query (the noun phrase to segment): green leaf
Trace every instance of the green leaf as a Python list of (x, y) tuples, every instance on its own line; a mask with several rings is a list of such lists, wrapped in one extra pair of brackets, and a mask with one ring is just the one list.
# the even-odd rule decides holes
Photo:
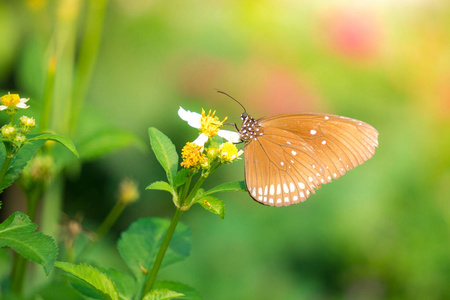
[(202, 299), (198, 292), (193, 288), (184, 284), (176, 282), (168, 281), (156, 281), (154, 285), (154, 289), (166, 289), (178, 292), (179, 293), (183, 294), (185, 295), (179, 298), (181, 300), (200, 300)]
[(238, 191), (247, 191), (247, 189), (244, 181), (234, 181), (236, 182), (231, 182), (222, 184), (213, 188), (209, 190), (204, 193), (204, 196), (219, 192)]
[(174, 194), (173, 187), (166, 182), (162, 181), (156, 181), (158, 182), (154, 182), (145, 188), (147, 189), (145, 190), (160, 190), (167, 191), (172, 194)]
[[(70, 277), (70, 280), (75, 283), (74, 287), (80, 292), (85, 295), (89, 297), (96, 297), (101, 296), (101, 299), (119, 300), (119, 294), (117, 290), (115, 285), (108, 276), (97, 269), (89, 265), (83, 264), (76, 265), (71, 263), (63, 262), (55, 262), (55, 266), (59, 268), (72, 275), (74, 277)], [(78, 280), (73, 280), (75, 278)]]
[(168, 300), (173, 299), (177, 297), (184, 296), (183, 294), (179, 293), (166, 289), (155, 289), (151, 291), (143, 297), (143, 300)]
[(29, 218), (26, 214), (19, 212), (15, 212), (6, 220), (0, 224), (0, 247), (9, 247), (13, 249), (18, 253), (27, 259), (42, 265), (47, 275), (50, 272), (56, 259), (57, 253), (57, 247), (55, 242), (52, 237), (43, 234), (39, 232), (35, 232), (37, 225), (31, 222)]
[[(9, 168), (3, 180), (0, 184), (0, 193), (6, 188), (10, 186), (19, 176), (23, 169), (39, 149), (44, 145), (45, 141), (41, 140), (40, 141), (36, 141), (31, 144), (26, 144), (20, 148), (18, 152), (12, 160)], [(3, 164), (6, 155), (5, 148), (0, 146), (0, 158)]]
[(145, 150), (145, 145), (139, 137), (130, 132), (118, 129), (103, 129), (96, 132), (81, 140), (77, 143), (80, 156), (83, 160), (93, 160), (98, 158), (106, 154), (114, 151), (124, 147), (133, 145), (140, 149)]
[[(125, 231), (122, 233), (118, 243), (118, 250), (137, 280), (138, 286), (142, 286), (146, 278), (148, 273), (152, 266), (170, 223), (168, 219), (154, 218), (144, 218), (136, 221)], [(189, 254), (191, 245), (191, 239), (189, 227), (179, 222), (163, 260), (161, 268), (186, 258)]]
[(155, 128), (150, 128), (148, 129), (151, 146), (154, 152), (157, 159), (166, 172), (169, 183), (173, 186), (174, 177), (177, 172), (178, 166), (178, 155), (174, 145), (168, 137), (161, 132)]
[(202, 197), (198, 200), (196, 200), (196, 203), (198, 203), (207, 210), (215, 214), (218, 214), (222, 220), (224, 219), (225, 209), (223, 201), (213, 196), (206, 196)]
[(78, 153), (72, 141), (68, 138), (64, 136), (51, 133), (43, 133), (45, 134), (40, 134), (26, 140), (30, 142), (32, 141), (45, 140), (43, 141), (51, 140), (57, 142), (61, 144), (71, 151), (75, 156), (79, 157)]
[(174, 182), (173, 181), (174, 188), (177, 188), (187, 182), (188, 178), (190, 174), (190, 170), (185, 168), (183, 168), (175, 175)]
[(99, 268), (99, 270), (107, 275), (114, 283), (119, 293), (120, 299), (125, 300), (132, 300), (134, 297), (138, 289), (136, 283), (135, 279), (130, 275), (126, 273), (110, 268)]

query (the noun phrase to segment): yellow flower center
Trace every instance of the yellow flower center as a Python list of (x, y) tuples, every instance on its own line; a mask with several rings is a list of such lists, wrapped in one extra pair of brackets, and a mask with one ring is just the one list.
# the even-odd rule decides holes
[(219, 148), (219, 154), (221, 159), (227, 162), (230, 162), (238, 158), (238, 151), (237, 147), (233, 144), (229, 142), (225, 142), (227, 143), (223, 143)]
[(202, 153), (202, 147), (194, 143), (189, 142), (183, 147), (182, 151), (182, 155), (183, 161), (180, 166), (187, 168), (196, 167), (206, 160), (206, 156)]
[(211, 115), (211, 109), (208, 114), (207, 116), (202, 108), (201, 126), (201, 130), (206, 136), (211, 137), (212, 137), (218, 134), (219, 128), (223, 126), (223, 122), (225, 122), (227, 118), (227, 117), (222, 121), (220, 121), (218, 117), (214, 116), (216, 111), (213, 111)]
[(1, 101), (2, 105), (6, 106), (9, 108), (17, 107), (16, 106), (19, 102), (20, 104), (20, 98), (18, 94), (8, 94), (1, 97)]

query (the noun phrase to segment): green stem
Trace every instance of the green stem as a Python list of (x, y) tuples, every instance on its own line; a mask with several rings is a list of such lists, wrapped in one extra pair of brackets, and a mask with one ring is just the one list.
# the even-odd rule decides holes
[(179, 207), (182, 206), (182, 203), (186, 197), (189, 190), (190, 185), (192, 180), (193, 174), (190, 172), (188, 176), (188, 180), (187, 181), (183, 186), (180, 192), (178, 197), (178, 201), (177, 206), (179, 205)]
[(149, 274), (144, 288), (143, 295), (144, 296), (149, 292), (150, 292), (152, 288), (165, 254), (175, 230), (183, 212), (181, 209), (177, 208), (168, 229), (164, 238), (151, 270)]
[(96, 239), (97, 241), (101, 239), (105, 236), (112, 226), (117, 220), (123, 211), (126, 206), (126, 204), (121, 201), (117, 201), (115, 205), (112, 209), (108, 215), (99, 227), (96, 233), (97, 237)]
[(220, 165), (220, 163), (217, 163), (211, 167), (207, 174), (202, 174), (186, 198), (182, 203), (182, 209), (185, 210), (189, 209), (192, 204), (193, 204), (193, 200), (198, 190), (202, 185), (208, 176), (217, 169)]

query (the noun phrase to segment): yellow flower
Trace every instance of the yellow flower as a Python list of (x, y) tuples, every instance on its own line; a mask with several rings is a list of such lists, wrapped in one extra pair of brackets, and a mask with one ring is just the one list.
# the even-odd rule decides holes
[(182, 151), (182, 155), (183, 161), (181, 164), (182, 167), (189, 168), (197, 167), (206, 160), (206, 156), (202, 153), (203, 147), (198, 145), (195, 143), (188, 142), (183, 148)]
[(0, 111), (7, 109), (7, 108), (12, 109), (17, 108), (21, 108), (25, 109), (29, 107), (29, 106), (25, 104), (29, 99), (30, 98), (20, 98), (18, 94), (12, 94), (8, 93), (8, 94), (1, 97), (0, 100), (2, 105), (0, 105)]
[(219, 158), (225, 162), (231, 162), (236, 159), (239, 159), (243, 152), (244, 151), (240, 150), (238, 151), (237, 147), (233, 144), (229, 142), (228, 142), (221, 144), (219, 147)]
[(201, 124), (201, 130), (206, 136), (211, 137), (212, 137), (218, 134), (219, 128), (223, 126), (223, 122), (225, 122), (227, 118), (227, 117), (222, 121), (220, 121), (218, 117), (214, 116), (216, 111), (213, 111), (211, 115), (211, 110), (209, 110), (208, 115), (206, 115), (204, 109), (202, 109), (202, 114), (200, 122)]

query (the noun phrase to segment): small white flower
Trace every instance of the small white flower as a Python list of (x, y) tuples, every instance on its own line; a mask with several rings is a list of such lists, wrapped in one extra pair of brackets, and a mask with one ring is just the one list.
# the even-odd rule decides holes
[[(178, 116), (185, 121), (187, 121), (190, 126), (194, 128), (201, 129), (201, 122), (202, 114), (185, 110), (181, 106), (178, 111)], [(237, 143), (241, 142), (240, 136), (241, 135), (237, 132), (226, 130), (218, 130), (217, 135), (225, 139), (231, 143)], [(200, 135), (194, 143), (198, 144), (198, 145), (203, 146), (206, 141), (208, 140), (208, 136), (202, 133)], [(196, 142), (198, 140), (199, 143)], [(200, 143), (203, 142), (203, 144)]]

